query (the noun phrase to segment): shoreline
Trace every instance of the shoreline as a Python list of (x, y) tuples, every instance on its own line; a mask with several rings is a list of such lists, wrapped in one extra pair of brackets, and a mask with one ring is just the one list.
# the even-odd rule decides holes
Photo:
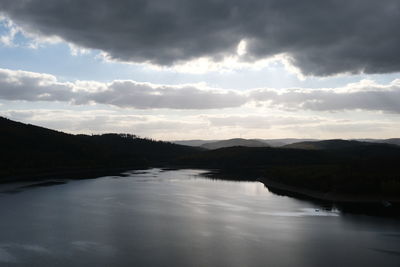
[(326, 193), (299, 187), (289, 185), (278, 182), (274, 180), (263, 177), (259, 174), (255, 173), (247, 175), (245, 180), (241, 178), (242, 174), (237, 173), (233, 174), (229, 172), (227, 173), (222, 170), (212, 169), (205, 175), (212, 179), (216, 179), (238, 181), (256, 181), (262, 183), (271, 193), (282, 196), (294, 198), (301, 200), (313, 202), (323, 207), (332, 208), (336, 208), (346, 213), (353, 214), (359, 214), (383, 217), (400, 217), (400, 197), (395, 196), (369, 195), (339, 194), (330, 192)]
[(305, 188), (297, 187), (285, 184), (266, 178), (262, 178), (255, 180), (264, 184), (267, 188), (271, 188), (283, 191), (301, 196), (318, 200), (336, 203), (351, 203), (370, 204), (377, 203), (388, 202), (396, 204), (400, 204), (400, 197), (389, 196), (375, 195), (360, 195), (356, 196), (352, 194), (341, 194), (329, 192), (326, 193), (318, 191)]
[(121, 176), (124, 172), (132, 170), (144, 170), (152, 167), (144, 166), (137, 166), (135, 167), (104, 168), (82, 169), (60, 170), (47, 171), (36, 173), (32, 173), (28, 172), (24, 174), (17, 175), (5, 177), (0, 179), (0, 184), (16, 183), (23, 182), (42, 182), (52, 180), (72, 180), (91, 179), (95, 179), (103, 176), (107, 176), (112, 175)]

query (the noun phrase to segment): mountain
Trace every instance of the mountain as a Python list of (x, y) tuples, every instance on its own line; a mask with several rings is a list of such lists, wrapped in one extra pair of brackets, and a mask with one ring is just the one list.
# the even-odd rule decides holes
[(289, 144), (301, 142), (312, 141), (319, 141), (316, 139), (305, 139), (289, 138), (286, 138), (282, 139), (256, 139), (265, 143), (266, 143), (272, 147), (281, 147)]
[(69, 134), (45, 128), (13, 121), (5, 118), (0, 117), (0, 145), (1, 149), (0, 158), (0, 180), (12, 177), (38, 176), (48, 173), (68, 173), (75, 172), (80, 173), (91, 170), (100, 169), (113, 169), (117, 168), (130, 169), (161, 165), (178, 157), (197, 152), (200, 149), (175, 144), (147, 139), (128, 134), (76, 135)]
[(331, 150), (338, 150), (343, 149), (354, 148), (362, 146), (370, 146), (376, 144), (376, 143), (351, 140), (331, 139), (333, 140), (313, 141), (299, 142), (283, 146), (283, 148), (301, 149), (310, 150), (324, 150), (326, 149)]
[[(257, 141), (268, 144), (268, 146), (275, 147), (279, 147), (290, 144), (299, 142), (310, 141), (319, 141), (316, 139), (304, 139), (288, 138), (284, 138), (282, 139), (249, 139), (252, 140)], [(176, 141), (171, 141), (172, 143), (189, 146), (202, 146), (206, 144), (218, 142), (223, 141), (229, 141), (227, 140), (174, 140)], [(235, 138), (237, 139), (241, 139), (242, 138)], [(242, 139), (244, 140), (249, 140), (247, 139)]]
[(321, 199), (336, 201), (357, 201), (364, 198), (370, 201), (379, 201), (383, 199), (400, 202), (400, 167), (398, 163), (400, 156), (400, 147), (395, 145), (341, 140), (328, 140), (313, 142), (304, 142), (288, 145), (282, 148), (266, 147), (247, 147), (239, 146), (208, 150), (181, 158), (179, 163), (195, 168), (203, 168), (217, 170), (216, 178), (223, 177), (230, 179), (250, 181), (255, 179), (262, 182), (267, 186), (272, 184), (278, 188), (288, 188), (292, 192), (315, 192), (314, 196)]
[(400, 138), (391, 138), (389, 139), (355, 139), (358, 141), (368, 142), (377, 143), (383, 143), (396, 145), (400, 146)]
[(177, 144), (181, 145), (190, 146), (198, 147), (203, 145), (204, 144), (220, 141), (221, 140), (177, 140), (175, 141), (171, 141), (171, 143)]
[(386, 143), (400, 146), (400, 138), (392, 138), (390, 139), (386, 139), (382, 140), (382, 143)]
[(248, 147), (269, 147), (269, 145), (268, 144), (257, 140), (251, 139), (246, 139), (236, 138), (234, 139), (224, 140), (220, 141), (212, 142), (201, 145), (202, 148), (213, 150), (213, 149), (217, 149), (227, 147), (233, 147), (237, 146)]

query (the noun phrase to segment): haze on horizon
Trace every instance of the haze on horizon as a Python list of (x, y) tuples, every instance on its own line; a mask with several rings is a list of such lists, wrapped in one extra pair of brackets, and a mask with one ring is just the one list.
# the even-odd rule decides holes
[(108, 1), (72, 0), (2, 0), (0, 6), (0, 115), (11, 119), (72, 133), (124, 132), (164, 140), (250, 138), (315, 138), (320, 139), (343, 138), (385, 138), (398, 137), (400, 129), (400, 37), (397, 33), (400, 26), (400, 3), (395, 0), (372, 1), (350, 0), (307, 1), (255, 0), (204, 0), (129, 0)]

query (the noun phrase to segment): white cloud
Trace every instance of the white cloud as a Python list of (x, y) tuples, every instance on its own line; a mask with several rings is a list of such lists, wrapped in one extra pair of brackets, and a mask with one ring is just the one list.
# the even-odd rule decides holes
[(127, 108), (148, 109), (166, 108), (171, 109), (211, 109), (218, 108), (237, 107), (246, 103), (246, 97), (237, 91), (217, 89), (205, 88), (200, 85), (182, 85), (178, 86), (158, 85), (147, 83), (141, 83), (129, 80), (116, 80), (110, 83), (103, 83), (91, 81), (59, 82), (56, 77), (51, 75), (31, 72), (0, 69), (0, 98), (7, 100), (42, 101), (62, 101), (82, 105), (93, 103), (110, 105), (114, 106)]
[[(35, 31), (29, 30), (25, 30), (7, 17), (0, 14), (0, 24), (6, 33), (0, 36), (0, 43), (5, 46), (12, 47), (20, 47), (27, 48), (36, 49), (46, 44), (53, 44), (61, 42), (63, 40), (59, 37), (55, 36), (46, 36)], [(82, 48), (75, 47), (74, 51), (71, 47), (71, 53), (76, 52), (82, 53), (87, 51)], [(17, 42), (15, 38), (19, 35), (24, 37), (24, 41)]]
[(247, 105), (263, 106), (290, 111), (308, 110), (321, 112), (326, 111), (361, 110), (390, 112), (396, 114), (400, 114), (400, 79), (396, 79), (387, 84), (379, 84), (373, 81), (367, 80), (349, 84), (343, 87), (314, 89), (302, 88), (291, 88), (283, 89), (265, 88), (242, 90), (227, 90), (215, 88), (209, 88), (203, 84), (165, 85), (138, 82), (130, 80), (116, 80), (106, 83), (91, 81), (59, 82), (57, 78), (53, 75), (31, 72), (0, 69), (0, 98), (7, 100), (42, 101), (56, 101), (67, 102), (77, 105), (102, 104), (123, 108), (140, 109), (162, 109), (195, 110), (230, 108), (237, 108)]
[(334, 88), (310, 89), (301, 88), (283, 89), (256, 89), (249, 92), (250, 98), (255, 102), (263, 102), (269, 106), (280, 108), (296, 110), (330, 111), (353, 110), (369, 110), (382, 111), (394, 113), (400, 113), (400, 79), (395, 79), (391, 83), (384, 85), (378, 84), (373, 81), (363, 80), (357, 83), (351, 83), (344, 87)]

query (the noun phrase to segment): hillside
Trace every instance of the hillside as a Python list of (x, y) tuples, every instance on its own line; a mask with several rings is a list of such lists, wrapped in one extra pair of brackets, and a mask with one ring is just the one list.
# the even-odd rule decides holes
[(244, 147), (269, 147), (269, 145), (261, 141), (251, 139), (233, 138), (235, 139), (223, 140), (215, 142), (212, 142), (201, 145), (202, 148), (213, 150), (213, 149), (217, 149), (227, 147), (243, 146)]
[(388, 139), (356, 139), (359, 141), (369, 142), (376, 143), (384, 143), (396, 145), (400, 146), (400, 138), (390, 138)]
[(256, 139), (258, 140), (268, 144), (272, 147), (282, 147), (286, 145), (300, 142), (313, 141), (319, 141), (315, 139), (306, 139), (288, 138), (283, 138), (281, 139)]
[(204, 144), (214, 142), (221, 141), (219, 140), (177, 140), (175, 141), (171, 141), (171, 143), (182, 145), (188, 146), (199, 147), (203, 145)]
[(296, 149), (315, 150), (328, 149), (332, 150), (336, 150), (354, 148), (364, 146), (371, 146), (376, 145), (376, 143), (351, 140), (331, 139), (333, 140), (313, 141), (300, 142), (289, 144), (282, 147), (287, 148)]
[[(251, 139), (250, 140), (265, 143), (269, 146), (274, 147), (279, 147), (290, 144), (299, 142), (310, 141), (318, 141), (315, 139), (304, 139), (288, 138), (285, 138), (281, 139)], [(229, 141), (227, 140), (202, 140), (198, 139), (196, 140), (179, 140), (171, 141), (172, 143), (189, 146), (201, 146), (206, 144), (224, 141)], [(242, 138), (234, 138), (236, 139), (240, 139)], [(249, 139), (242, 139), (244, 140), (249, 140)], [(232, 140), (234, 139), (229, 139)], [(248, 145), (243, 145), (246, 146)], [(222, 146), (225, 147), (227, 146)]]
[(17, 122), (0, 117), (0, 145), (2, 149), (0, 156), (0, 180), (13, 177), (39, 176), (46, 173), (79, 172), (83, 170), (125, 168), (141, 168), (149, 166), (162, 165), (175, 158), (195, 152), (199, 149), (163, 142), (140, 138), (136, 136), (127, 134), (79, 135), (68, 134), (32, 125)]
[[(194, 167), (215, 169), (219, 170), (230, 179), (244, 180), (255, 179), (263, 182), (268, 186), (271, 182), (291, 187), (294, 192), (310, 190), (318, 195), (325, 196), (330, 200), (337, 199), (355, 199), (359, 198), (374, 199), (389, 199), (393, 201), (400, 201), (400, 167), (398, 163), (400, 156), (400, 147), (394, 145), (366, 143), (354, 141), (329, 140), (318, 142), (309, 149), (292, 148), (232, 147), (206, 151), (195, 155), (191, 155), (180, 160), (181, 163)], [(309, 148), (308, 144), (302, 148)]]

